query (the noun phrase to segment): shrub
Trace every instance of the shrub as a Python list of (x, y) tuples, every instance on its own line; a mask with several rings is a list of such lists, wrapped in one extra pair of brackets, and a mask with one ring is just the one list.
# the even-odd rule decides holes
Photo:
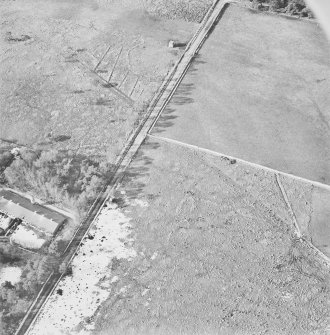
[(13, 155), (9, 152), (5, 152), (0, 154), (0, 171), (4, 170), (11, 162), (13, 158)]
[(72, 207), (76, 207), (80, 213), (84, 212), (92, 202), (101, 188), (106, 182), (110, 175), (111, 166), (107, 164), (101, 164), (84, 156), (74, 154), (70, 152), (64, 152), (53, 150), (38, 152), (33, 152), (25, 150), (21, 152), (21, 157), (15, 159), (11, 166), (5, 170), (5, 176), (9, 186), (28, 192), (46, 202), (61, 204)]
[(63, 276), (71, 276), (73, 274), (73, 270), (71, 265), (67, 265), (67, 263), (66, 262), (62, 262), (60, 266), (59, 267), (59, 272), (63, 274)]
[(313, 17), (313, 15), (309, 8), (306, 5), (304, 0), (249, 0), (252, 2), (252, 6), (259, 9), (263, 9), (266, 8), (262, 5), (268, 5), (268, 9), (271, 11), (281, 12), (286, 13), (293, 15), (297, 15), (306, 17), (307, 16), (311, 18)]

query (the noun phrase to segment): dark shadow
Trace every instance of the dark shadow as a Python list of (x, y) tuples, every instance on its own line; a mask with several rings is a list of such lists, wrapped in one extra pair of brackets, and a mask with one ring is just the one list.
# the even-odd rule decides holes
[(105, 88), (112, 88), (118, 86), (118, 83), (105, 83), (107, 84), (103, 84), (101, 85)]
[(202, 59), (204, 57), (200, 54), (197, 54), (193, 57), (192, 62), (188, 71), (188, 72), (193, 71), (197, 71), (198, 69), (196, 65), (202, 64), (206, 64), (207, 62)]
[(108, 73), (108, 70), (104, 69), (105, 70), (101, 69), (97, 69), (97, 71), (95, 72), (100, 73)]
[(166, 129), (164, 128), (168, 128), (174, 125), (173, 119), (174, 121), (177, 117), (176, 115), (172, 115), (175, 111), (175, 109), (168, 107), (166, 107), (164, 111), (163, 111), (154, 128), (152, 131), (152, 133), (161, 133), (165, 131)]
[(1, 264), (4, 265), (13, 265), (22, 261), (22, 259), (14, 255), (12, 256), (8, 254), (1, 253)]
[(187, 46), (188, 42), (175, 42), (174, 40), (173, 47), (174, 48), (185, 48)]
[(171, 103), (175, 105), (180, 105), (189, 104), (194, 102), (194, 100), (191, 96), (195, 85), (192, 83), (181, 83), (177, 89), (173, 97), (172, 98)]
[(71, 139), (71, 136), (65, 135), (60, 135), (55, 137), (52, 139), (56, 142), (63, 142), (68, 140)]
[(186, 74), (182, 81), (177, 88), (173, 96), (168, 104), (163, 111), (153, 130), (153, 133), (161, 133), (165, 131), (165, 128), (168, 128), (174, 125), (174, 120), (179, 116), (180, 110), (176, 107), (194, 103), (193, 95), (196, 87), (196, 80), (197, 72), (202, 71), (201, 66), (207, 62), (203, 60), (202, 55), (196, 54), (193, 58), (190, 64)]
[(75, 63), (79, 62), (79, 60), (74, 58), (66, 58), (64, 61), (67, 63)]
[(113, 101), (110, 99), (98, 98), (95, 102), (94, 104), (96, 105), (103, 106), (109, 106), (113, 104)]
[(10, 139), (0, 138), (1, 141), (12, 144), (17, 144), (18, 140), (16, 139)]
[[(139, 197), (143, 192), (145, 188), (146, 184), (140, 180), (142, 179), (146, 180), (149, 175), (149, 170), (153, 160), (150, 156), (151, 150), (156, 150), (161, 146), (158, 142), (151, 140), (145, 140), (144, 142), (133, 159), (132, 162), (126, 171), (123, 177), (122, 185), (126, 192), (126, 196), (129, 200), (133, 200)], [(144, 194), (145, 196), (148, 194)]]
[(7, 32), (6, 35), (6, 40), (10, 42), (23, 42), (31, 39), (32, 38), (28, 35), (21, 35), (18, 37), (14, 37), (11, 32)]

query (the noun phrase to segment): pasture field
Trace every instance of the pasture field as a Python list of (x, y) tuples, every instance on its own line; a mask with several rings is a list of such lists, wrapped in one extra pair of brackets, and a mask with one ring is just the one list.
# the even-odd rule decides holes
[(160, 136), (185, 142), (308, 179), (330, 185), (330, 94), (330, 46), (321, 29), (315, 22), (270, 14), (264, 14), (235, 5), (230, 5), (195, 59), (152, 133)]

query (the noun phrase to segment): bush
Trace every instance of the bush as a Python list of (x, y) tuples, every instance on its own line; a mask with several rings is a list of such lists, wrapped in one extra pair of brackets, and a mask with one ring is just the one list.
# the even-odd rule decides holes
[(212, 4), (212, 0), (155, 0), (144, 0), (146, 10), (151, 14), (169, 19), (183, 19), (187, 21), (194, 22), (201, 22), (204, 16)]
[(75, 155), (71, 153), (54, 150), (39, 152), (33, 152), (25, 150), (21, 152), (21, 157), (15, 159), (13, 163), (5, 171), (5, 176), (9, 186), (27, 192), (44, 201), (50, 203), (62, 204), (68, 206), (77, 208), (80, 213), (84, 212), (92, 202), (101, 188), (109, 177), (110, 166), (107, 164), (102, 164), (80, 155)]
[(71, 265), (67, 265), (67, 263), (66, 262), (62, 262), (60, 266), (59, 267), (59, 272), (63, 274), (63, 276), (71, 276), (73, 274), (73, 270)]
[(298, 15), (300, 16), (312, 18), (313, 16), (312, 12), (310, 10), (306, 5), (304, 0), (249, 0), (252, 2), (252, 6), (259, 9), (264, 9), (264, 4), (268, 5), (268, 9), (271, 11), (287, 13), (293, 15)]
[(13, 155), (9, 152), (5, 152), (0, 154), (0, 171), (4, 170), (11, 162), (13, 158)]

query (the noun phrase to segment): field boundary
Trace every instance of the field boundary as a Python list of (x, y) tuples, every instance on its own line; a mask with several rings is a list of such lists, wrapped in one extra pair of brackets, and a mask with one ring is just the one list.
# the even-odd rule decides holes
[(207, 153), (212, 155), (230, 159), (237, 160), (237, 161), (255, 168), (265, 170), (277, 174), (292, 178), (299, 181), (313, 185), (326, 190), (330, 192), (330, 185), (325, 184), (305, 178), (301, 177), (291, 174), (267, 167), (256, 163), (250, 162), (240, 158), (208, 149), (194, 145), (186, 143), (176, 140), (150, 134), (148, 134), (148, 137), (156, 139), (162, 141), (187, 147), (191, 149)]
[[(153, 125), (174, 93), (176, 89), (190, 65), (191, 61), (202, 45), (207, 37), (208, 33), (213, 26), (219, 16), (230, 1), (222, 0), (215, 0), (209, 10), (206, 14), (200, 26), (188, 44), (183, 54), (165, 78), (160, 88), (158, 89), (149, 105), (145, 116), (129, 138), (124, 148), (121, 152), (116, 161), (112, 177), (109, 181), (99, 193), (84, 219), (73, 237), (67, 250), (69, 258), (67, 264), (70, 265), (75, 255), (79, 250), (81, 241), (87, 236), (95, 220), (114, 191), (118, 186), (124, 175), (126, 169), (136, 154), (141, 145), (144, 141)], [(54, 290), (65, 274), (56, 274), (50, 280), (50, 284), (44, 297), (34, 315), (30, 317), (29, 324), (24, 327), (22, 323), (15, 335), (29, 334)], [(75, 249), (69, 250), (73, 243), (77, 244)], [(32, 303), (37, 306), (37, 299)], [(42, 296), (41, 290), (37, 296)], [(28, 316), (24, 318), (27, 320)]]
[(282, 197), (288, 208), (291, 217), (293, 221), (293, 225), (298, 239), (307, 245), (320, 258), (324, 261), (326, 266), (330, 268), (330, 257), (310, 242), (301, 232), (301, 230), (297, 221), (296, 216), (289, 201), (284, 187), (280, 180), (279, 176), (284, 176), (293, 179), (297, 180), (306, 184), (312, 185), (330, 191), (330, 186), (322, 183), (312, 181), (307, 179), (283, 172), (254, 163), (229, 155), (194, 145), (175, 140), (149, 134), (148, 133), (148, 138), (187, 148), (193, 151), (193, 150), (208, 154), (222, 158), (236, 161), (259, 170), (264, 170), (273, 173), (276, 179), (276, 182), (281, 192)]

